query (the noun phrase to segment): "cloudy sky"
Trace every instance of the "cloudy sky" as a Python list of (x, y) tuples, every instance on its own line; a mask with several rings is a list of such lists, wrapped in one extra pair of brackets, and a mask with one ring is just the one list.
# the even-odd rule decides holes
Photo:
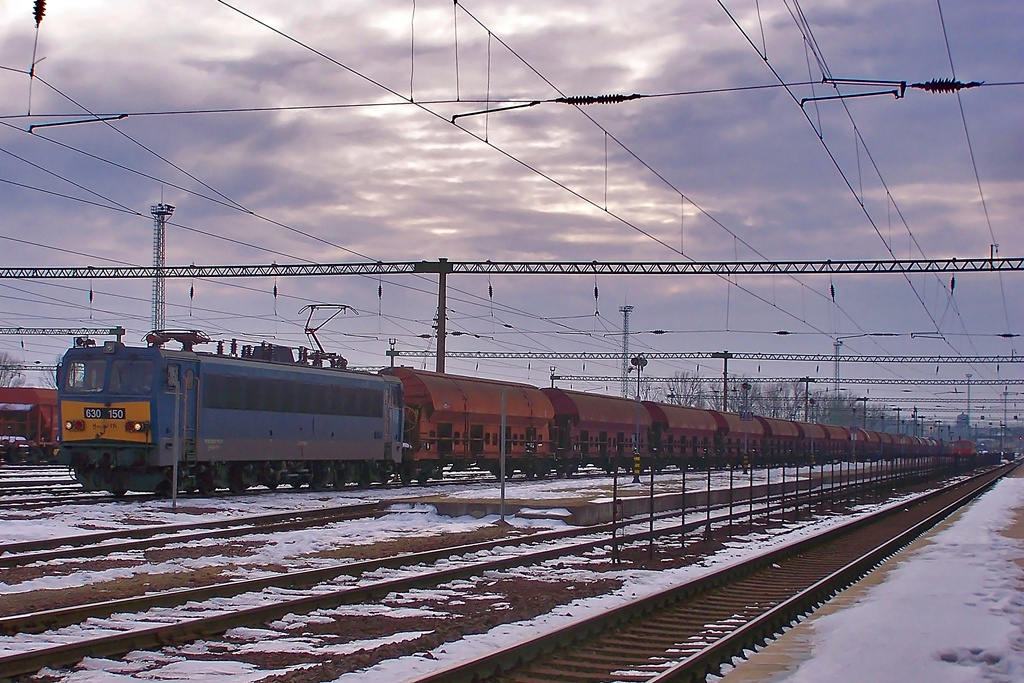
[[(50, 0), (38, 31), (36, 79), (28, 78), (37, 34), (32, 0), (0, 0), (0, 264), (11, 267), (152, 264), (152, 205), (162, 200), (177, 207), (167, 231), (167, 264), (258, 264), (430, 260), (621, 261), (960, 258), (1024, 254), (1018, 219), (1024, 207), (1024, 6), (1014, 1), (691, 0), (686, 2), (387, 0), (360, 2)], [(448, 339), (449, 350), (612, 352), (621, 349), (622, 304), (633, 305), (631, 350), (831, 353), (837, 336), (851, 354), (1016, 355), (1023, 324), (1019, 273), (959, 275), (951, 297), (949, 276), (662, 277), (453, 276), (449, 280), (449, 329), (470, 334)], [(215, 338), (308, 345), (299, 309), (314, 302), (346, 303), (360, 312), (333, 319), (319, 338), (360, 366), (385, 365), (389, 338), (401, 349), (430, 351), (437, 278), (394, 276), (167, 281), (167, 326), (202, 329)], [(150, 281), (0, 281), (0, 326), (124, 326), (133, 344), (151, 327)], [(547, 384), (550, 364), (563, 374), (617, 375), (617, 362), (448, 360), (449, 371)], [(1024, 373), (1008, 365), (879, 366), (844, 364), (844, 377), (1020, 378)], [(822, 85), (823, 77), (921, 82), (952, 77), (985, 85), (946, 95), (910, 88), (901, 100), (889, 95), (804, 103), (802, 98), (893, 89), (889, 86)], [(832, 377), (831, 365), (733, 362), (729, 370), (749, 377)], [(26, 361), (52, 363), (69, 339), (0, 337), (0, 349)], [(881, 403), (894, 396), (942, 397), (949, 387), (915, 390), (842, 384)], [(657, 361), (646, 372), (720, 374), (719, 361)], [(545, 99), (615, 93), (651, 96), (617, 104), (573, 107)], [(29, 125), (113, 114), (126, 119), (27, 130)], [(537, 106), (471, 116), (452, 116), (539, 100)], [(614, 382), (573, 385), (616, 393)], [(978, 401), (1003, 390), (976, 388)]]

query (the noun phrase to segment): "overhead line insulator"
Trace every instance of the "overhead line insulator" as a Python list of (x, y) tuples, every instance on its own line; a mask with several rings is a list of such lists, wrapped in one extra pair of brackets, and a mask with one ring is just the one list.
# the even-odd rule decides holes
[(926, 82), (910, 84), (911, 88), (919, 89), (934, 93), (947, 93), (956, 92), (965, 89), (979, 87), (985, 82), (973, 81), (966, 83), (950, 78), (948, 79), (933, 79)]
[(609, 104), (620, 103), (645, 97), (646, 96), (636, 93), (628, 95), (615, 94), (592, 96), (571, 96), (555, 98), (554, 102), (572, 105)]

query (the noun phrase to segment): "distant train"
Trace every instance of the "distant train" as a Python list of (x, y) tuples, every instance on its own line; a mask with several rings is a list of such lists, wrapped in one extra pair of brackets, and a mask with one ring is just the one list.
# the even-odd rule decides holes
[(0, 391), (0, 461), (9, 464), (40, 463), (52, 462), (56, 450), (58, 436), (57, 393), (55, 389), (20, 387), (2, 387)]
[[(61, 427), (59, 461), (68, 464), (85, 488), (122, 494), (128, 490), (170, 493), (175, 469), (179, 490), (208, 494), (221, 487), (237, 493), (259, 484), (273, 489), (282, 484), (321, 490), (353, 483), (361, 486), (397, 479), (404, 483), (439, 478), (445, 468), (478, 467), (498, 473), (503, 442), (508, 471), (535, 477), (555, 473), (566, 477), (588, 464), (610, 471), (618, 467), (630, 468), (637, 453), (642, 467), (710, 467), (820, 464), (841, 459), (890, 459), (899, 457), (952, 456), (945, 442), (837, 426), (804, 423), (753, 416), (748, 421), (735, 414), (551, 388), (442, 374), (397, 367), (374, 374), (296, 363), (291, 349), (267, 345), (243, 347), (239, 356), (192, 352), (193, 345), (207, 339), (198, 332), (152, 334), (149, 347), (129, 347), (117, 342), (68, 350), (58, 370), (58, 397)], [(162, 345), (174, 338), (183, 350), (166, 350)]]

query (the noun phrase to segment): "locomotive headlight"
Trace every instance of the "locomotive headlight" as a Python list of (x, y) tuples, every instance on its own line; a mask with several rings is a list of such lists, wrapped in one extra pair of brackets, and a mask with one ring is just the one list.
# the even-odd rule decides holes
[(84, 431), (85, 427), (83, 420), (76, 420), (72, 421), (70, 420), (64, 423), (64, 426), (67, 431)]
[(148, 431), (150, 426), (148, 422), (140, 422), (137, 421), (133, 422), (127, 422), (125, 427), (126, 432), (133, 433), (139, 433)]
[(70, 421), (66, 421), (64, 426), (66, 431), (72, 431), (74, 427), (73, 422), (69, 420)]

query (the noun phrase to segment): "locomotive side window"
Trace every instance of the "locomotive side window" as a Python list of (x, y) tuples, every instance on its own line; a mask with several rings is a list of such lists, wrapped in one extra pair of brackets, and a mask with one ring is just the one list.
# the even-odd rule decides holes
[(383, 413), (383, 389), (346, 387), (307, 383), (300, 384), (284, 383), (274, 379), (217, 375), (206, 375), (203, 403), (204, 408), (365, 417), (381, 417)]
[(103, 389), (106, 360), (88, 360), (86, 361), (73, 361), (68, 364), (65, 377), (65, 390), (69, 392), (99, 392)]
[(148, 394), (151, 390), (154, 371), (153, 361), (147, 360), (116, 360), (112, 362), (109, 389), (112, 392), (142, 395)]

